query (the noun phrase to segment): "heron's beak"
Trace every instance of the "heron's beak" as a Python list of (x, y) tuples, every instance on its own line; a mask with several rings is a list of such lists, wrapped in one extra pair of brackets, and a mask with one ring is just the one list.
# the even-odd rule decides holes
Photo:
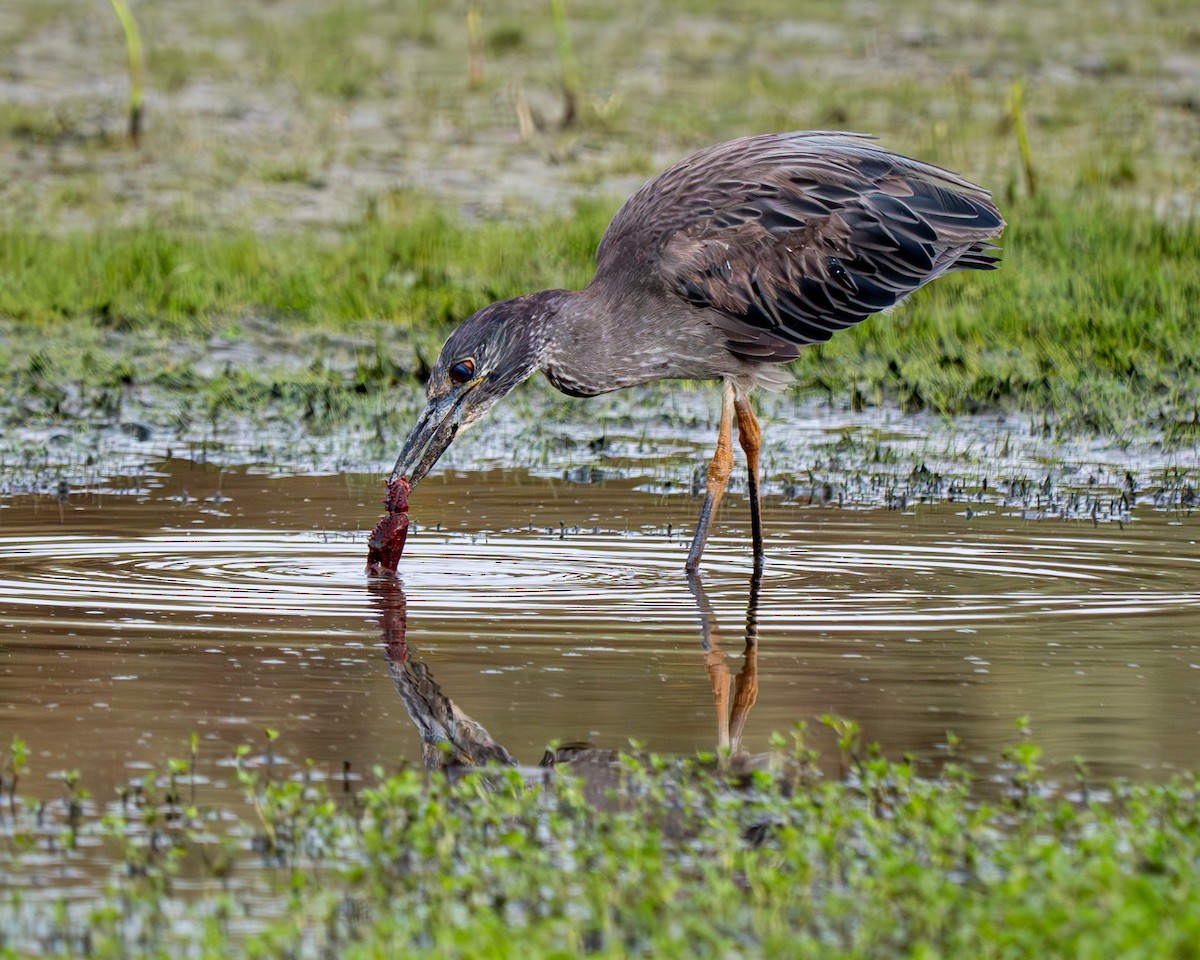
[(404, 444), (391, 474), (391, 481), (401, 477), (407, 478), (410, 487), (415, 487), (434, 465), (455, 437), (462, 423), (464, 394), (456, 391), (430, 399)]

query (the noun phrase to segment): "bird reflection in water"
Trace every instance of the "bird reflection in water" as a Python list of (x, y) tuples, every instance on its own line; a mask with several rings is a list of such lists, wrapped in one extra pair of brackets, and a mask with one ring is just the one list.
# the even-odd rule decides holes
[[(407, 604), (402, 582), (397, 578), (374, 578), (367, 582), (379, 614), (383, 646), (394, 685), (421, 738), (423, 763), (431, 770), (496, 764), (514, 766), (518, 763), (514, 756), (441, 690), (428, 665), (415, 659), (407, 641)], [(712, 689), (717, 722), (717, 744), (719, 755), (738, 768), (750, 762), (740, 743), (746, 719), (758, 696), (757, 612), (762, 576), (757, 569), (750, 579), (742, 667), (734, 678), (728, 658), (720, 646), (717, 618), (698, 575), (688, 576), (689, 588), (697, 606), (704, 663)], [(583, 743), (568, 743), (546, 751), (538, 766), (545, 767), (568, 763), (574, 766), (610, 766), (618, 752)]]
[(466, 714), (442, 692), (426, 664), (413, 660), (408, 647), (406, 598), (399, 578), (371, 578), (369, 585), (379, 611), (382, 639), (393, 682), (421, 738), (423, 761), (428, 769), (441, 769), (452, 766), (476, 766), (491, 763), (515, 766), (516, 760), (504, 747), (493, 739), (485, 728)]

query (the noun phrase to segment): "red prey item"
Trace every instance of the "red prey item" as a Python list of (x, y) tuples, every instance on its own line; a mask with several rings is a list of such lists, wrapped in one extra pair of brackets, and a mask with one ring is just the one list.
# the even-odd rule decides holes
[(408, 507), (409, 483), (403, 476), (387, 482), (387, 493), (384, 503), (386, 511), (379, 519), (368, 540), (368, 555), (366, 571), (369, 576), (394, 575), (405, 544), (409, 524)]

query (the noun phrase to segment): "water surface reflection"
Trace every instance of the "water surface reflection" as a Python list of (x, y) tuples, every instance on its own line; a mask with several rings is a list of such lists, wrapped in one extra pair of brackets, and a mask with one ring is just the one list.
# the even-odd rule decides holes
[[(889, 751), (936, 760), (952, 730), (973, 757), (989, 762), (1015, 737), (1014, 719), (1027, 714), (1049, 761), (1067, 770), (1078, 755), (1099, 773), (1153, 774), (1200, 764), (1200, 641), (1194, 627), (1200, 604), (1200, 519), (1143, 503), (1123, 525), (1041, 519), (999, 510), (973, 512), (954, 502), (892, 510), (851, 510), (768, 500), (764, 515), (769, 563), (755, 594), (744, 532), (744, 505), (733, 495), (710, 546), (702, 593), (681, 575), (694, 505), (685, 497), (638, 493), (631, 480), (579, 485), (515, 471), (435, 477), (424, 485), (402, 571), (413, 691), (422, 671), (515, 759), (536, 760), (551, 740), (687, 754), (721, 745), (761, 754), (771, 734), (826, 712), (854, 719)], [(261, 743), (266, 726), (280, 730), (280, 750), (337, 771), (420, 759), (426, 746), (380, 665), (381, 603), (363, 579), (364, 534), (378, 512), (380, 485), (375, 477), (279, 477), (176, 460), (146, 471), (135, 493), (74, 495), (67, 504), (16, 496), (0, 507), (0, 743), (17, 734), (31, 743), (34, 775), (75, 768), (99, 797), (151, 765), (184, 754), (193, 731), (209, 756), (226, 759), (240, 743)]]
[(378, 608), (383, 646), (392, 680), (404, 706), (421, 739), (422, 760), (428, 769), (443, 769), (450, 766), (479, 766), (491, 763), (513, 765), (517, 762), (507, 749), (495, 741), (483, 726), (465, 713), (440, 687), (427, 664), (419, 661), (407, 642), (407, 599), (399, 577), (373, 578), (369, 583), (369, 589)]
[[(422, 761), (428, 769), (443, 769), (453, 766), (477, 766), (493, 763), (517, 765), (515, 757), (492, 737), (484, 726), (463, 711), (440, 687), (427, 663), (421, 662), (408, 641), (408, 601), (400, 577), (382, 577), (369, 580), (368, 588), (378, 610), (382, 644), (393, 683), (421, 740)], [(740, 670), (733, 676), (728, 657), (720, 646), (718, 622), (699, 574), (688, 574), (688, 584), (698, 611), (703, 662), (711, 687), (716, 717), (716, 748), (722, 759), (742, 760), (741, 739), (746, 720), (758, 694), (757, 610), (762, 578), (760, 569), (750, 575), (745, 637)], [(596, 744), (580, 742), (557, 743), (543, 755), (541, 766), (577, 757), (583, 751), (595, 754)]]

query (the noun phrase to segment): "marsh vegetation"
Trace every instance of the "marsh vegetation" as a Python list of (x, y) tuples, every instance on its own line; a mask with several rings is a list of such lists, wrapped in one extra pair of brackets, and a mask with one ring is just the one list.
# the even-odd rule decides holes
[[(1200, 475), (1200, 31), (1191, 0), (987, 4), (755, 1), (433, 4), (411, 1), (132, 4), (144, 57), (137, 144), (129, 142), (131, 47), (110, 6), (23, 0), (0, 9), (0, 754), (0, 956), (577, 956), (1186, 956), (1197, 938), (1195, 738), (1196, 485)], [(704, 606), (674, 574), (716, 406), (705, 384), (672, 384), (584, 403), (532, 382), (415, 497), (407, 605), (382, 607), (361, 581), (362, 541), (432, 358), (451, 326), (491, 299), (588, 282), (596, 242), (623, 197), (690, 149), (743, 134), (808, 127), (857, 130), (991, 187), (1009, 223), (999, 273), (948, 278), (797, 360), (795, 387), (763, 400), (768, 531), (776, 566), (749, 605), (736, 501)], [(416, 768), (436, 734), (415, 734), (378, 651), (405, 625), (409, 680), (440, 683), (442, 718), (485, 725), (508, 755), (534, 761), (552, 737), (598, 741), (567, 764), (434, 774)], [(748, 700), (750, 664), (761, 694), (737, 750), (720, 751), (711, 719)]]

